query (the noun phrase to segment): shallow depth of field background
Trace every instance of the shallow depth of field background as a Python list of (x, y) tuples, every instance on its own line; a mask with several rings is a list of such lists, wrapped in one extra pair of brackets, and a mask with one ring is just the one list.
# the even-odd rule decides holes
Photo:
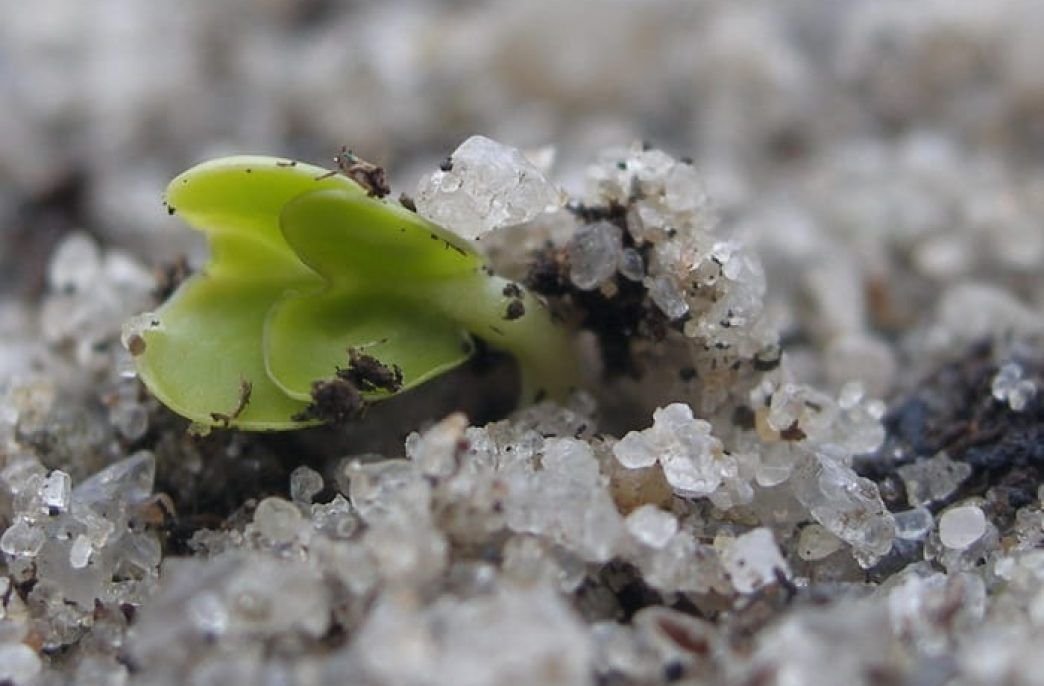
[[(343, 144), (389, 167), (395, 191), (412, 190), (417, 178), (470, 134), (482, 133), (520, 147), (555, 145), (558, 179), (576, 188), (594, 150), (641, 138), (697, 160), (712, 196), (727, 215), (749, 220), (771, 242), (816, 241), (821, 234), (860, 233), (879, 243), (883, 232), (907, 242), (965, 231), (964, 195), (989, 187), (1014, 201), (996, 211), (1023, 212), (1019, 192), (1028, 185), (1040, 189), (1044, 150), (1043, 3), (1032, 0), (883, 0), (734, 2), (643, 0), (537, 0), (532, 2), (268, 0), (192, 1), (163, 5), (140, 1), (4, 0), (0, 36), (0, 282), (7, 293), (38, 295), (45, 255), (63, 233), (77, 228), (157, 262), (199, 245), (162, 212), (159, 195), (170, 176), (201, 159), (229, 152), (267, 152), (323, 163)], [(1002, 267), (1037, 268), (1043, 258), (1038, 192), (1026, 212), (1037, 225), (1013, 236), (975, 239), (999, 254)], [(937, 248), (931, 277), (947, 279), (983, 257), (964, 243)], [(908, 190), (928, 175), (924, 193)], [(764, 211), (779, 217), (762, 223)]]
[[(355, 0), (0, 0), (0, 520), (8, 545), (0, 572), (0, 610), (22, 613), (0, 629), (0, 681), (17, 669), (42, 683), (122, 683), (168, 676), (168, 683), (260, 683), (261, 677), (322, 684), (367, 664), (375, 683), (527, 684), (541, 655), (562, 683), (647, 683), (688, 674), (720, 684), (832, 683), (907, 684), (1041, 684), (1040, 638), (1044, 620), (1041, 465), (1044, 293), (1044, 0)], [(693, 162), (722, 221), (698, 227), (710, 239), (740, 238), (765, 267), (764, 312), (786, 351), (780, 398), (818, 388), (833, 402), (853, 380), (887, 417), (862, 413), (862, 426), (887, 439), (858, 481), (847, 452), (827, 479), (813, 469), (758, 491), (757, 510), (736, 512), (663, 490), (681, 548), (593, 562), (563, 547), (559, 514), (586, 537), (588, 523), (621, 522), (587, 439), (619, 477), (609, 449), (615, 430), (565, 408), (538, 406), (590, 480), (571, 482), (544, 468), (519, 473), (514, 505), (541, 522), (506, 536), (493, 486), (469, 499), (442, 488), (443, 507), (482, 545), (451, 547), (428, 503), (433, 482), (404, 460), (426, 498), (387, 498), (402, 528), (363, 527), (354, 511), (380, 511), (388, 495), (343, 465), (313, 448), (336, 431), (380, 434), (381, 453), (402, 456), (403, 434), (436, 418), (420, 394), (400, 436), (377, 420), (308, 435), (223, 432), (198, 440), (143, 392), (118, 341), (121, 321), (155, 305), (152, 269), (184, 255), (199, 267), (206, 245), (162, 206), (163, 189), (175, 174), (204, 159), (231, 153), (266, 153), (327, 165), (342, 145), (387, 167), (395, 198), (474, 133), (525, 149), (554, 146), (553, 178), (577, 197), (600, 150), (643, 140)], [(43, 536), (75, 516), (32, 501), (45, 472), (106, 504), (162, 492), (176, 501), (178, 530), (130, 531), (123, 501), (102, 579), (71, 570), (70, 540)], [(772, 582), (762, 589), (702, 595), (694, 612), (686, 577), (656, 581), (639, 567), (647, 561), (697, 576), (718, 574), (716, 546), (756, 523), (772, 528), (803, 588)], [(651, 406), (667, 404), (689, 359), (663, 359), (647, 378), (594, 388), (597, 399), (645, 395)], [(872, 571), (859, 568), (836, 530), (852, 538), (893, 533), (888, 505), (914, 532)], [(934, 515), (967, 497), (975, 546), (946, 548), (917, 492), (947, 491), (931, 504)], [(822, 466), (828, 459), (777, 432), (764, 446), (737, 414), (719, 422), (750, 451)], [(241, 591), (268, 604), (217, 640), (207, 619), (236, 613)], [(544, 439), (520, 418), (494, 425), (516, 457)], [(943, 451), (906, 449), (903, 442), (952, 429), (961, 475)], [(522, 571), (555, 580), (532, 588), (506, 582), (509, 556)], [(141, 471), (129, 484), (86, 480), (110, 465)], [(769, 531), (763, 528), (746, 548), (774, 571)], [(417, 575), (416, 596), (385, 591), (396, 572)], [(801, 553), (814, 519), (820, 523), (821, 557)], [(140, 586), (112, 579), (116, 563), (136, 569)], [(651, 412), (641, 409), (625, 428), (648, 428)], [(700, 644), (677, 630), (700, 619)], [(460, 416), (435, 427), (464, 429)]]

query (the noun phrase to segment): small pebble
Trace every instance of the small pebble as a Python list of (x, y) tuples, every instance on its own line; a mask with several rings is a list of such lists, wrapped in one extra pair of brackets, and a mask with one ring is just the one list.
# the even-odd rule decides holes
[(944, 546), (957, 550), (966, 549), (982, 537), (986, 530), (986, 518), (984, 512), (978, 506), (970, 505), (949, 509), (941, 517), (939, 523), (939, 532), (940, 540)]

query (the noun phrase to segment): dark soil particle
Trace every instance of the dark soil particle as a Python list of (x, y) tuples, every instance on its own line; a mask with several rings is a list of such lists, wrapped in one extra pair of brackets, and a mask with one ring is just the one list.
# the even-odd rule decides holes
[(609, 221), (624, 229), (626, 234), (626, 220), (627, 208), (623, 205), (615, 203), (603, 206), (599, 205), (587, 205), (576, 202), (571, 202), (566, 207), (572, 214), (585, 223), (592, 223), (600, 221)]
[(772, 346), (764, 350), (760, 351), (755, 355), (753, 364), (755, 371), (770, 371), (779, 366), (781, 357), (781, 348), (778, 346)]
[(355, 348), (348, 348), (348, 367), (337, 368), (334, 379), (313, 382), (311, 395), (312, 401), (305, 410), (293, 419), (303, 421), (316, 420), (332, 424), (341, 424), (362, 416), (368, 405), (362, 394), (366, 392), (383, 391), (394, 393), (401, 389), (403, 382), (402, 370), (396, 365), (387, 365)]
[(350, 381), (339, 377), (331, 380), (321, 380), (313, 383), (311, 393), (312, 402), (308, 405), (304, 411), (293, 417), (294, 420), (301, 421), (317, 420), (326, 423), (340, 424), (361, 416), (365, 408), (365, 402), (358, 387)]
[(410, 211), (415, 213), (417, 210), (415, 202), (413, 198), (409, 195), (404, 192), (401, 192), (399, 198), (399, 203), (405, 208)]
[(732, 417), (732, 422), (734, 426), (746, 430), (753, 430), (755, 427), (755, 413), (748, 406), (740, 405), (735, 408)]
[[(525, 281), (529, 289), (548, 298), (553, 313), (561, 317), (565, 311), (578, 313), (581, 327), (594, 333), (598, 340), (605, 374), (608, 378), (619, 376), (641, 377), (641, 372), (634, 358), (631, 346), (636, 339), (658, 341), (665, 338), (671, 324), (663, 313), (651, 300), (643, 285), (615, 274), (608, 297), (602, 289), (587, 291), (576, 288), (569, 279), (570, 263), (567, 249), (548, 244), (533, 255)], [(626, 227), (626, 209), (618, 206), (592, 207), (574, 204), (569, 209), (583, 221), (611, 221), (623, 227), (624, 248), (636, 248), (646, 261), (649, 246), (636, 247)]]
[(806, 434), (799, 426), (797, 421), (794, 421), (791, 425), (787, 427), (780, 432), (780, 437), (786, 441), (800, 441), (806, 438)]
[(361, 158), (343, 146), (341, 151), (334, 159), (340, 172), (360, 185), (367, 193), (371, 197), (383, 198), (390, 193), (390, 187), (387, 180), (386, 172), (384, 168)]
[(361, 391), (372, 391), (381, 390), (393, 393), (402, 389), (403, 375), (401, 368), (397, 365), (386, 365), (374, 357), (366, 354), (355, 348), (348, 348), (349, 365), (345, 369), (338, 368), (336, 372), (337, 377), (351, 383)]
[(229, 426), (230, 422), (238, 418), (246, 408), (250, 401), (253, 388), (252, 382), (245, 380), (241, 380), (238, 398), (235, 407), (229, 412), (212, 412), (210, 416), (215, 421), (221, 422), (226, 429)]
[(508, 305), (504, 317), (505, 319), (510, 321), (515, 320), (525, 315), (525, 307), (523, 301), (519, 300), (512, 300)]
[[(993, 345), (987, 342), (972, 347), (958, 360), (945, 364), (921, 382), (913, 392), (894, 403), (885, 418), (887, 440), (877, 455), (856, 463), (860, 472), (880, 485), (882, 496), (891, 510), (908, 508), (904, 487), (895, 470), (900, 466), (929, 458), (944, 450), (952, 460), (970, 465), (973, 472), (949, 499), (932, 505), (931, 509), (938, 511), (953, 502), (972, 496), (985, 496), (989, 517), (1003, 534), (1010, 528), (1016, 510), (1035, 501), (1038, 487), (1044, 480), (1044, 401), (1039, 393), (1020, 413), (992, 397), (991, 384), (999, 368), (1011, 358), (1000, 359)], [(1035, 378), (1037, 385), (1044, 383), (1044, 360), (1015, 359), (1024, 368), (1024, 378)]]

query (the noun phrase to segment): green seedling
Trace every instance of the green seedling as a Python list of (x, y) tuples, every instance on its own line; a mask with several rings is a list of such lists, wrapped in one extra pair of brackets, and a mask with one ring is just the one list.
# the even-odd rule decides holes
[(166, 190), (167, 209), (207, 235), (212, 253), (204, 268), (184, 282), (157, 311), (141, 319), (128, 338), (141, 378), (154, 395), (174, 411), (200, 425), (257, 430), (285, 430), (354, 415), (358, 408), (410, 389), (462, 364), (473, 352), (476, 337), (515, 356), (522, 371), (524, 402), (546, 395), (561, 398), (575, 385), (576, 367), (568, 334), (553, 323), (545, 307), (517, 284), (492, 274), (472, 246), (460, 237), (379, 196), (364, 174), (333, 173), (312, 165), (259, 156), (237, 156), (205, 162), (177, 176)]

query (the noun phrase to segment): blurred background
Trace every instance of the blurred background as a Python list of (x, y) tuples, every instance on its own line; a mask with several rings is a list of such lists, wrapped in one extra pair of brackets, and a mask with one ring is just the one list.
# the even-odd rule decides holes
[[(1027, 660), (1011, 682), (1030, 683), (1041, 674), (1039, 557), (964, 575), (993, 551), (1040, 547), (1040, 403), (1020, 414), (1044, 383), (1044, 0), (0, 0), (0, 528), (9, 527), (0, 612), (33, 629), (0, 636), (0, 683), (123, 683), (117, 657), (131, 613), (147, 601), (141, 653), (174, 675), (198, 666), (197, 678), (238, 684), (272, 646), (274, 654), (303, 650), (306, 671), (331, 655), (330, 673), (351, 673), (344, 665), (385, 660), (389, 675), (402, 657), (424, 653), (414, 640), (422, 621), (454, 635), (446, 665), (496, 644), (503, 664), (527, 664), (532, 650), (564, 653), (591, 638), (566, 616), (565, 604), (506, 593), (496, 604), (432, 604), (459, 614), (375, 602), (367, 584), (415, 572), (424, 580), (443, 574), (447, 589), (489, 583), (489, 559), (574, 579), (578, 606), (601, 622), (605, 590), (655, 605), (647, 591), (695, 588), (687, 575), (719, 574), (695, 548), (664, 548), (663, 585), (631, 584), (632, 571), (608, 568), (594, 587), (582, 580), (602, 501), (543, 486), (552, 470), (534, 470), (532, 484), (516, 493), (544, 542), (500, 535), (500, 480), (435, 507), (451, 526), (430, 518), (426, 501), (404, 487), (388, 511), (409, 512), (411, 528), (366, 527), (343, 558), (324, 551), (276, 573), (275, 556), (284, 556), (300, 521), (333, 540), (355, 536), (384, 492), (350, 493), (332, 457), (350, 454), (318, 431), (255, 437), (237, 431), (197, 439), (144, 392), (120, 343), (120, 325), (159, 302), (155, 271), (182, 256), (199, 266), (206, 245), (161, 203), (168, 180), (192, 164), (232, 152), (273, 154), (329, 166), (342, 145), (387, 168), (395, 198), (432, 170), (468, 136), (482, 134), (525, 150), (554, 148), (551, 177), (583, 198), (589, 167), (606, 148), (648, 141), (675, 158), (691, 158), (720, 217), (707, 235), (743, 238), (764, 264), (766, 322), (779, 329), (785, 353), (785, 394), (800, 399), (812, 383), (830, 398), (845, 398), (843, 418), (816, 430), (879, 435), (878, 415), (849, 409), (867, 397), (887, 400), (889, 441), (938, 432), (968, 456), (958, 478), (945, 451), (909, 474), (949, 495), (985, 492), (993, 507), (990, 535), (923, 556), (950, 569), (864, 604), (869, 577), (822, 526), (820, 548), (793, 569), (823, 570), (824, 588), (841, 579), (859, 583), (852, 600), (805, 624), (784, 624), (765, 644), (770, 662), (807, 665), (778, 679), (846, 681), (821, 668), (828, 659), (873, 683), (942, 683), (957, 663), (976, 667), (962, 683), (1000, 683), (1009, 663)], [(720, 416), (744, 473), (762, 458), (777, 487), (748, 515), (704, 521), (700, 502), (666, 540), (726, 540), (752, 521), (784, 522), (786, 556), (827, 517), (853, 537), (892, 536), (891, 514), (901, 511), (908, 478), (886, 471), (915, 452), (890, 441), (879, 454), (889, 458), (873, 476), (881, 492), (846, 466), (818, 473), (790, 444), (806, 432), (755, 440), (753, 411)], [(387, 402), (341, 436), (353, 454), (398, 454), (405, 434), (438, 414), (440, 392), (456, 403), (452, 385)], [(659, 624), (671, 640), (701, 659), (739, 645), (746, 661), (755, 628), (785, 609), (801, 607), (787, 594), (736, 595), (738, 613), (710, 597), (725, 619), (721, 644)], [(121, 503), (101, 541), (71, 562), (71, 523), (35, 500), (41, 483), (70, 484), (113, 511)], [(692, 396), (678, 362), (649, 344), (650, 375), (597, 389), (610, 410), (645, 391), (650, 408), (667, 398)], [(260, 496), (295, 492), (291, 471), (303, 458), (324, 471), (326, 500), (338, 488), (353, 500), (332, 501), (309, 518), (252, 507)], [(124, 533), (124, 500), (154, 491), (176, 502), (179, 525), (162, 548), (151, 532)], [(223, 604), (245, 587), (271, 609), (214, 642)], [(160, 559), (196, 553), (162, 594), (152, 594)], [(467, 531), (463, 565), (441, 572), (448, 538), (439, 526)], [(922, 553), (915, 540), (933, 528), (907, 536), (878, 571), (891, 573)], [(337, 612), (338, 630), (301, 640), (288, 627)], [(589, 434), (590, 408), (552, 420), (561, 436)], [(241, 531), (268, 526), (257, 541), (271, 540), (234, 565), (211, 552), (262, 545)], [(648, 476), (619, 478), (670, 503), (671, 489)], [(746, 263), (743, 290), (761, 313), (757, 260)], [(498, 234), (521, 262), (518, 235), (542, 237), (539, 226)], [(582, 531), (583, 548), (557, 552), (559, 529)], [(376, 615), (358, 653), (334, 651)], [(429, 678), (431, 657), (405, 659), (401, 668)], [(84, 479), (115, 464), (129, 482)], [(504, 450), (536, 451), (521, 427)], [(633, 634), (601, 633), (611, 656)], [(650, 426), (647, 408), (627, 416), (634, 428)], [(490, 375), (489, 396), (504, 398), (502, 380)], [(759, 542), (756, 567), (776, 564)], [(772, 671), (751, 671), (746, 684), (772, 679)], [(690, 360), (700, 342), (671, 349)], [(747, 393), (768, 407), (765, 384)], [(926, 378), (924, 398), (902, 399)], [(290, 679), (290, 665), (263, 675)]]
[(153, 265), (201, 247), (162, 210), (161, 193), (171, 176), (206, 157), (235, 152), (266, 152), (326, 164), (342, 144), (389, 168), (394, 191), (413, 191), (418, 178), (471, 134), (480, 133), (522, 148), (551, 145), (557, 150), (556, 178), (575, 193), (596, 150), (641, 139), (695, 160), (722, 215), (759, 247), (780, 293), (791, 293), (806, 263), (854, 273), (860, 282), (915, 278), (924, 294), (969, 277), (997, 282), (1039, 305), (1044, 299), (1036, 274), (1044, 261), (1044, 41), (1044, 3), (1036, 0), (847, 0), (825, 3), (808, 0), (529, 0), (354, 0), (185, 0), (170, 5), (138, 0), (0, 0), (0, 289), (34, 299), (44, 290), (47, 257), (64, 235), (77, 230)]

